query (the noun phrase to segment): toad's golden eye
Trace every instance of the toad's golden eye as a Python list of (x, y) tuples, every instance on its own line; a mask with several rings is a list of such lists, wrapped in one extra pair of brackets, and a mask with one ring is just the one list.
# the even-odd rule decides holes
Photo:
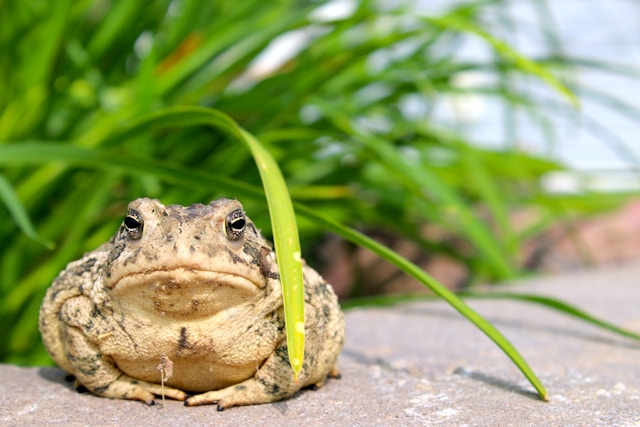
[(225, 220), (225, 233), (228, 239), (234, 241), (239, 240), (242, 236), (246, 226), (246, 219), (244, 213), (241, 209), (237, 209), (228, 214)]
[(128, 235), (131, 240), (137, 240), (141, 238), (143, 230), (144, 225), (144, 221), (142, 217), (139, 212), (131, 208), (124, 220), (123, 225)]

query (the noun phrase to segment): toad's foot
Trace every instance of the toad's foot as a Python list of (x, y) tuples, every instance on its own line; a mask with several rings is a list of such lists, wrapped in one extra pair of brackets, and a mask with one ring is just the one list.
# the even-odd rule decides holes
[(268, 385), (253, 378), (251, 378), (239, 384), (222, 389), (191, 396), (185, 402), (185, 406), (194, 406), (217, 403), (217, 410), (220, 411), (230, 407), (275, 402), (289, 396), (295, 392), (280, 389), (274, 384)]
[(138, 400), (152, 406), (155, 403), (154, 396), (162, 396), (172, 399), (182, 401), (186, 400), (188, 395), (181, 390), (169, 387), (134, 379), (125, 375), (122, 375), (114, 381), (105, 386), (96, 388), (87, 387), (90, 391), (101, 396), (116, 399)]

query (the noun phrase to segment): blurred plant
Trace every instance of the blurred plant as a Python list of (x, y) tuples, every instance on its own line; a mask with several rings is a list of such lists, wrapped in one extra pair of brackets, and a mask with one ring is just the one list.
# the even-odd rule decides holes
[[(83, 0), (0, 2), (0, 195), (15, 221), (0, 222), (0, 320), (13, 326), (0, 342), (0, 360), (23, 364), (44, 364), (49, 360), (38, 340), (37, 313), (44, 291), (64, 265), (107, 240), (116, 229), (128, 200), (141, 196), (158, 197), (164, 202), (187, 204), (222, 197), (240, 197), (251, 217), (270, 234), (265, 200), (242, 191), (243, 185), (261, 182), (249, 151), (228, 143), (229, 135), (203, 126), (164, 126), (155, 131), (120, 140), (112, 136), (139, 117), (167, 106), (209, 106), (225, 112), (262, 142), (279, 162), (293, 197), (335, 222), (363, 228), (380, 228), (412, 241), (423, 249), (447, 255), (468, 266), (478, 280), (503, 280), (520, 274), (520, 247), (526, 238), (569, 214), (597, 211), (618, 202), (610, 197), (554, 197), (541, 190), (540, 177), (563, 166), (521, 151), (516, 145), (494, 152), (468, 142), (452, 125), (441, 120), (438, 112), (467, 96), (494, 97), (508, 108), (530, 116), (546, 130), (545, 109), (550, 98), (560, 110), (572, 111), (577, 100), (553, 71), (598, 64), (565, 60), (554, 51), (548, 58), (527, 59), (492, 33), (486, 16), (508, 1), (478, 1), (450, 7), (436, 16), (417, 15), (409, 4), (365, 1), (337, 2), (287, 1), (274, 2), (240, 1), (159, 0), (142, 2)], [(481, 42), (491, 53), (489, 59), (476, 62), (459, 58), (457, 50), (470, 39)], [(468, 243), (462, 251), (448, 240), (432, 241), (420, 231), (427, 222)], [(3, 157), (3, 148), (38, 142), (39, 155), (19, 160)], [(515, 229), (508, 218), (512, 210), (530, 208), (539, 215), (525, 229)], [(42, 164), (46, 143), (57, 149), (66, 144), (83, 150), (68, 152), (67, 160)], [(299, 222), (306, 248), (323, 232), (322, 224), (302, 217)], [(539, 98), (524, 85), (512, 84), (520, 79), (550, 87), (555, 91)], [(215, 189), (189, 185), (200, 173), (219, 183)], [(486, 77), (482, 85), (461, 84), (470, 73)], [(182, 181), (177, 174), (161, 175), (158, 169), (194, 172)], [(54, 252), (31, 239), (37, 233), (43, 241), (57, 244)], [(340, 16), (329, 16), (335, 10), (344, 10)]]

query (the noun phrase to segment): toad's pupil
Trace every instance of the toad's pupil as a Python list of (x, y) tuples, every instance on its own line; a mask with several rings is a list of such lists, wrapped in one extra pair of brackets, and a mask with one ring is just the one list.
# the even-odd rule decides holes
[(141, 225), (140, 224), (137, 220), (132, 217), (126, 217), (124, 223), (127, 228), (131, 229), (135, 229), (139, 227)]
[(243, 218), (239, 218), (231, 222), (230, 226), (235, 230), (241, 230), (245, 228), (246, 222)]

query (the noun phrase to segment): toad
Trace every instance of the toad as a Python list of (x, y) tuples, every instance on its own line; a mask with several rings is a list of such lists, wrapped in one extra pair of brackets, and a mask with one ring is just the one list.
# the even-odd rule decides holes
[(305, 359), (296, 382), (288, 359), (281, 286), (274, 251), (247, 216), (238, 201), (225, 199), (190, 206), (164, 205), (157, 200), (143, 198), (131, 202), (119, 231), (106, 243), (66, 267), (48, 289), (40, 310), (39, 325), (43, 342), (54, 361), (93, 394), (110, 398), (138, 400), (151, 405), (158, 395), (185, 401), (185, 405), (217, 404), (218, 410), (234, 406), (274, 402), (291, 396), (303, 387), (321, 386), (328, 376), (337, 376), (336, 362), (344, 340), (344, 320), (334, 290), (318, 273), (303, 263), (305, 291)]

